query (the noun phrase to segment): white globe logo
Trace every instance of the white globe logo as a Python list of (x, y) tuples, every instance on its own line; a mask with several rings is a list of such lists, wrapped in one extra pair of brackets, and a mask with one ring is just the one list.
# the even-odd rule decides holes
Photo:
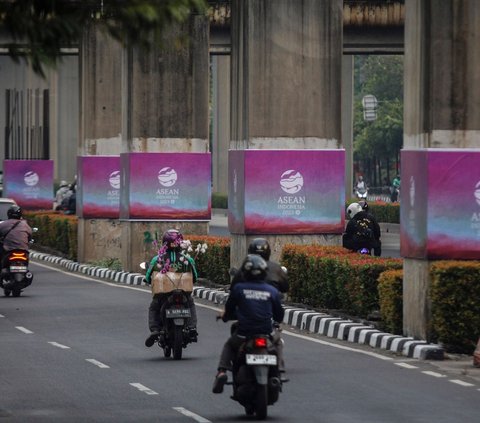
[(480, 181), (476, 184), (475, 188), (474, 195), (477, 202), (480, 206)]
[(30, 172), (25, 173), (24, 177), (24, 181), (26, 185), (30, 186), (34, 186), (38, 184), (39, 180), (39, 177), (37, 173), (32, 171), (28, 171)]
[(177, 179), (177, 175), (176, 171), (172, 168), (168, 167), (165, 167), (160, 170), (158, 174), (158, 178), (159, 182), (162, 186), (169, 187), (173, 186), (176, 183)]
[(293, 170), (287, 170), (281, 175), (280, 185), (283, 191), (289, 194), (294, 194), (298, 192), (302, 189), (304, 182), (303, 177), (299, 171)]
[(120, 189), (120, 171), (115, 171), (111, 173), (109, 177), (109, 182), (112, 188), (116, 189)]

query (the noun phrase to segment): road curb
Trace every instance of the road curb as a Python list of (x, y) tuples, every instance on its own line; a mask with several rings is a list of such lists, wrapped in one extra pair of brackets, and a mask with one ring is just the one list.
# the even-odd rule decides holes
[[(302, 330), (332, 338), (358, 344), (368, 345), (373, 348), (387, 350), (411, 358), (423, 360), (440, 360), (444, 358), (445, 350), (439, 345), (429, 343), (423, 340), (417, 340), (411, 337), (404, 337), (383, 332), (370, 325), (366, 325), (352, 320), (335, 317), (330, 315), (303, 308), (284, 306), (285, 310), (284, 323)], [(80, 273), (98, 278), (131, 285), (142, 286), (149, 286), (143, 282), (144, 274), (131, 273), (82, 264), (63, 258), (47, 254), (31, 251), (30, 258), (51, 263), (63, 267), (72, 272)], [(193, 295), (222, 306), (228, 298), (228, 293), (220, 290), (198, 286), (194, 288)]]

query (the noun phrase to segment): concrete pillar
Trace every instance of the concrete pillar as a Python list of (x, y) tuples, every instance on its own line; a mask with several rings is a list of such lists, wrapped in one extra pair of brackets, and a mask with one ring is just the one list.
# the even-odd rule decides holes
[[(125, 49), (122, 66), (122, 152), (208, 152), (208, 99), (209, 77), (208, 19), (204, 16), (192, 16), (188, 22), (168, 29), (165, 34), (162, 45), (153, 47), (149, 52), (134, 48)], [(144, 260), (143, 237), (146, 222), (122, 220), (122, 243), (121, 260), (124, 269), (138, 271), (138, 263)], [(174, 227), (186, 234), (204, 234), (208, 232), (208, 222), (150, 222), (151, 232), (157, 231), (161, 234), (166, 228)]]
[[(231, 149), (338, 149), (341, 145), (341, 117), (342, 0), (336, 0), (232, 0), (232, 84)], [(283, 244), (288, 242), (332, 244), (340, 244), (340, 237), (336, 235), (315, 235), (293, 236), (279, 234), (268, 236), (272, 246), (272, 258), (278, 258)], [(238, 265), (244, 256), (251, 236), (233, 234), (231, 248), (232, 265)]]
[(345, 197), (348, 201), (352, 196), (352, 188), (354, 184), (353, 175), (353, 118), (354, 96), (354, 55), (344, 55), (342, 58), (342, 77), (341, 81), (342, 85), (342, 108), (341, 112), (342, 130), (342, 144), (346, 151), (345, 164)]
[[(480, 51), (478, 47), (480, 40), (480, 3), (474, 0), (406, 0), (405, 46), (405, 77), (404, 148), (411, 149), (434, 148), (451, 149), (480, 147), (480, 104), (479, 100), (480, 82), (478, 71), (480, 64)], [(429, 260), (406, 258), (404, 263), (404, 320), (403, 327), (405, 335), (429, 340), (430, 305), (428, 297), (429, 285)], [(402, 190), (402, 202), (408, 198), (407, 193)]]
[[(85, 28), (79, 54), (80, 80), (80, 116), (78, 154), (91, 156), (102, 155), (120, 155), (122, 147), (121, 137), (122, 125), (122, 88), (121, 81), (123, 48), (119, 43), (99, 31), (95, 26), (91, 25)], [(98, 260), (104, 258), (120, 258), (122, 249), (121, 239), (121, 228), (117, 219), (87, 219), (79, 218), (78, 225), (78, 262), (86, 262)]]
[(211, 130), (212, 146), (212, 188), (213, 192), (228, 193), (228, 152), (230, 140), (230, 55), (211, 55), (212, 83), (212, 100), (212, 126)]

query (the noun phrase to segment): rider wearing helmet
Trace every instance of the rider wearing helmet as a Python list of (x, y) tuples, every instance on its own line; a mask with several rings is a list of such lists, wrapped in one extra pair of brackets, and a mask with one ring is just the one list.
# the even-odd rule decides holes
[[(364, 247), (369, 251), (373, 250), (375, 256), (381, 256), (381, 234), (380, 227), (374, 216), (365, 210), (366, 201), (363, 207), (358, 203), (353, 203), (348, 206), (347, 213), (349, 220), (342, 238), (342, 243), (344, 247), (353, 251), (361, 251)], [(366, 209), (368, 210), (368, 205), (366, 205)]]
[(3, 269), (3, 259), (4, 253), (16, 249), (29, 250), (29, 242), (32, 236), (32, 230), (31, 228), (23, 217), (22, 209), (16, 205), (12, 205), (7, 212), (7, 220), (0, 222), (0, 238), (2, 241), (0, 251), (0, 257)]
[[(248, 249), (248, 254), (253, 254), (261, 256), (267, 263), (267, 274), (265, 280), (272, 285), (277, 288), (280, 292), (284, 293), (288, 292), (289, 287), (286, 269), (282, 267), (278, 262), (270, 261), (271, 249), (267, 239), (263, 238), (255, 238), (250, 243)], [(235, 274), (232, 280), (230, 288), (231, 290), (238, 281), (245, 280), (240, 269)]]
[[(173, 229), (169, 229), (162, 235), (162, 245), (157, 254), (151, 260), (145, 276), (145, 282), (150, 285), (153, 273), (154, 272), (168, 271), (169, 267), (174, 267), (176, 272), (192, 272), (194, 284), (198, 277), (195, 262), (192, 257), (184, 255), (181, 250), (181, 244), (183, 240), (182, 234), (177, 230)], [(151, 333), (145, 342), (146, 347), (151, 347), (159, 337), (163, 334), (162, 307), (168, 297), (168, 293), (160, 293), (154, 295), (149, 307), (149, 328)], [(188, 296), (191, 313), (189, 333), (191, 341), (196, 342), (198, 334), (196, 329), (197, 323), (196, 309), (194, 301), (190, 293)]]
[(238, 320), (237, 330), (232, 334), (225, 344), (219, 362), (217, 375), (214, 382), (213, 393), (223, 393), (223, 387), (227, 379), (226, 370), (231, 368), (232, 362), (239, 348), (244, 341), (246, 337), (258, 334), (271, 334), (273, 330), (272, 321), (279, 322), (283, 321), (284, 311), (282, 305), (279, 291), (266, 281), (268, 266), (266, 261), (260, 255), (249, 254), (242, 263), (241, 270), (244, 277), (243, 281), (236, 283), (229, 295), (224, 311), (219, 317), (225, 322), (232, 320)]

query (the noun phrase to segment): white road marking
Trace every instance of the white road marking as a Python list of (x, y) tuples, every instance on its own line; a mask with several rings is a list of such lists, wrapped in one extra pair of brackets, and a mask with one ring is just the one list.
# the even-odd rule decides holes
[(173, 407), (173, 409), (186, 416), (191, 418), (200, 423), (211, 423), (211, 421), (182, 407)]
[(109, 366), (94, 359), (86, 359), (86, 361), (91, 363), (95, 365), (100, 368), (110, 368)]
[(393, 363), (396, 365), (400, 367), (402, 367), (408, 369), (416, 369), (419, 367), (415, 366), (402, 362), (396, 362), (398, 363)]
[(33, 334), (33, 332), (29, 330), (24, 327), (18, 326), (16, 326), (16, 330), (17, 329), (22, 332), (26, 334)]
[(47, 342), (53, 346), (63, 349), (70, 349), (70, 347), (56, 342)]
[(0, 314), (0, 318), (6, 317), (4, 315)]
[(422, 373), (427, 375), (435, 377), (440, 378), (446, 377), (446, 375), (441, 374), (437, 372), (431, 371), (422, 371)]
[(143, 385), (139, 383), (130, 383), (130, 385), (134, 387), (140, 391), (143, 392), (148, 395), (158, 395), (158, 393)]
[(459, 380), (449, 380), (450, 382), (466, 387), (470, 387), (475, 386), (474, 384), (466, 382)]
[(282, 333), (295, 337), (316, 343), (348, 351), (363, 354), (383, 360), (391, 362), (392, 358), (368, 351), (365, 351), (349, 347), (342, 345), (329, 342), (321, 340), (314, 338), (312, 338), (285, 330), (283, 330)]

